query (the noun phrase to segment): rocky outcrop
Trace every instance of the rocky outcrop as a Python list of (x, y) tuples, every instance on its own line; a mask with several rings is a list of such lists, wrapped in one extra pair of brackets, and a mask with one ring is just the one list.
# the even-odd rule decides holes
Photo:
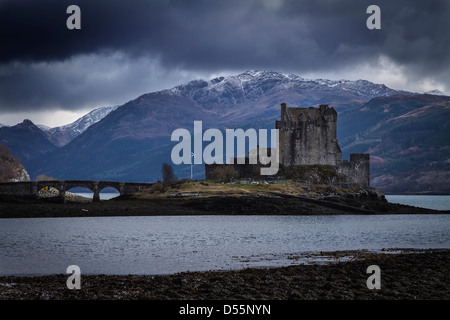
[(9, 182), (30, 181), (30, 177), (28, 173), (21, 163), (18, 158), (13, 157), (11, 149), (5, 146), (0, 145), (0, 182)]
[(20, 171), (19, 175), (14, 178), (13, 178), (8, 181), (13, 182), (20, 182), (31, 181), (30, 177), (28, 173), (25, 169), (26, 168), (22, 168)]

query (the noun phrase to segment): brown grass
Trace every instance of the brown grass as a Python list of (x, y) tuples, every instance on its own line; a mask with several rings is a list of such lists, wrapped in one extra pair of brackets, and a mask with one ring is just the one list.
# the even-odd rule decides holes
[(239, 196), (253, 194), (267, 195), (272, 194), (279, 194), (300, 196), (304, 195), (337, 194), (341, 194), (350, 192), (350, 190), (342, 189), (325, 185), (317, 185), (307, 186), (301, 183), (289, 180), (285, 180), (270, 184), (262, 182), (252, 184), (228, 183), (223, 183), (211, 181), (200, 181), (180, 180), (165, 190), (161, 188), (156, 184), (152, 187), (144, 190), (136, 194), (137, 197), (142, 199), (165, 198), (168, 196), (179, 194), (195, 194), (195, 197), (228, 196)]

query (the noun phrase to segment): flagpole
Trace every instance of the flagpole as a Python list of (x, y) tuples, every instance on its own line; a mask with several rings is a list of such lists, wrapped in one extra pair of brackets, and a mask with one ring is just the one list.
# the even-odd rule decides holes
[[(193, 180), (193, 159), (192, 159), (191, 160), (191, 180)], [(194, 157), (194, 153), (192, 153), (192, 157), (193, 158)]]

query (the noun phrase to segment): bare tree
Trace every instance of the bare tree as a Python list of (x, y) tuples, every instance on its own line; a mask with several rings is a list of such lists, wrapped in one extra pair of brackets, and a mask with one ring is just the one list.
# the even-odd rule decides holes
[(213, 180), (226, 181), (231, 182), (231, 181), (239, 176), (238, 172), (230, 165), (223, 165), (218, 167), (212, 171), (211, 176)]
[(177, 181), (177, 177), (176, 177), (172, 168), (171, 165), (167, 164), (168, 163), (163, 163), (162, 168), (162, 179), (163, 189), (165, 189), (171, 185), (173, 183)]

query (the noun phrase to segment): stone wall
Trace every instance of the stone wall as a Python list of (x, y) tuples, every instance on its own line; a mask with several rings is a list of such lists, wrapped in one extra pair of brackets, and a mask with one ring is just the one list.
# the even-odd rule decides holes
[(3, 182), (1, 183), (0, 184), (0, 194), (7, 195), (32, 195), (37, 194), (37, 189), (36, 185), (31, 182)]
[[(264, 178), (266, 179), (270, 177), (261, 174), (261, 168), (266, 168), (270, 167), (269, 159), (274, 151), (276, 150), (271, 148), (260, 148), (258, 145), (257, 149), (249, 150), (248, 157), (236, 158), (232, 158), (233, 164), (205, 164), (205, 178), (208, 180), (218, 180), (214, 172), (215, 170), (223, 168), (232, 168), (237, 174), (238, 178)], [(257, 163), (255, 164), (250, 164), (250, 158), (256, 159)], [(263, 165), (260, 161), (262, 157), (262, 163), (269, 163)]]
[(344, 160), (338, 162), (336, 167), (338, 172), (345, 175), (350, 177), (356, 183), (362, 185), (360, 186), (369, 187), (370, 185), (370, 154), (350, 154), (350, 161)]

